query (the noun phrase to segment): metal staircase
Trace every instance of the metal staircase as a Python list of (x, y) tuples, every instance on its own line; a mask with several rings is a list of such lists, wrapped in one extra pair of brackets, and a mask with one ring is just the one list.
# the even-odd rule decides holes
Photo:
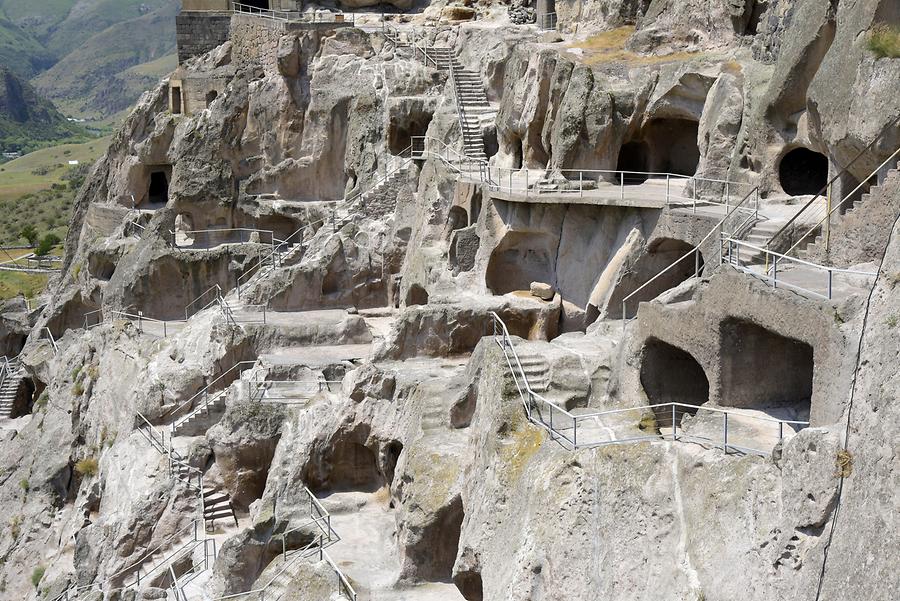
[(18, 358), (9, 359), (4, 356), (0, 362), (0, 418), (12, 418), (15, 410), (15, 403), (18, 392), (22, 382), (26, 378), (27, 373)]
[(414, 31), (410, 34), (385, 24), (383, 30), (384, 35), (398, 47), (411, 47), (415, 58), (436, 69), (449, 72), (455, 96), (464, 154), (467, 158), (477, 161), (487, 161), (483, 137), (484, 129), (495, 122), (497, 112), (488, 101), (480, 74), (464, 67), (454, 53), (453, 48), (446, 46), (430, 46), (423, 36)]
[(218, 488), (208, 486), (204, 484), (203, 471), (190, 465), (185, 458), (174, 449), (171, 435), (167, 439), (165, 431), (157, 429), (139, 412), (138, 417), (140, 423), (138, 430), (157, 452), (165, 456), (168, 461), (168, 473), (174, 484), (180, 484), (196, 494), (200, 503), (200, 507), (205, 529), (208, 530), (214, 527), (216, 520), (229, 519), (234, 521), (236, 527), (238, 524), (230, 498), (226, 492)]

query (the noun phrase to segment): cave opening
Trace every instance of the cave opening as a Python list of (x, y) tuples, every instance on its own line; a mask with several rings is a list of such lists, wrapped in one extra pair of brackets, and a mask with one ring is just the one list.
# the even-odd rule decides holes
[(721, 396), (720, 404), (726, 406), (761, 409), (772, 408), (786, 408), (794, 411), (800, 420), (809, 416), (813, 385), (814, 359), (813, 349), (809, 344), (777, 333), (745, 320), (732, 318), (723, 321), (720, 325)]
[(468, 214), (464, 208), (460, 206), (452, 206), (448, 213), (448, 227), (451, 232), (469, 226), (469, 221)]
[(483, 588), (483, 580), (480, 572), (472, 570), (468, 570), (458, 573), (454, 578), (454, 582), (457, 588), (466, 601), (483, 601), (484, 597)]
[(690, 353), (656, 338), (649, 338), (645, 344), (641, 354), (640, 381), (651, 404), (681, 403), (698, 407), (709, 400), (709, 381), (701, 365)]
[(206, 94), (205, 100), (206, 102), (206, 107), (208, 107), (216, 100), (218, 96), (218, 92), (216, 90), (212, 90)]
[(429, 296), (425, 288), (418, 284), (413, 284), (408, 290), (406, 298), (406, 306), (427, 305), (429, 300)]
[(241, 0), (240, 4), (254, 9), (267, 10), (271, 9), (269, 0)]
[(404, 447), (401, 442), (394, 440), (387, 444), (384, 450), (384, 476), (386, 481), (389, 486), (392, 486), (395, 477), (396, 467)]
[(783, 156), (779, 164), (779, 181), (784, 192), (790, 196), (813, 195), (817, 194), (825, 188), (828, 178), (828, 159), (822, 154), (803, 147), (799, 147), (792, 150)]
[(646, 143), (639, 141), (633, 141), (625, 144), (621, 147), (619, 152), (616, 170), (623, 172), (634, 172), (626, 174), (625, 185), (638, 185), (645, 182), (648, 176), (639, 175), (648, 171), (648, 149)]
[(558, 238), (540, 231), (517, 231), (507, 233), (490, 255), (486, 272), (486, 285), (494, 295), (502, 295), (516, 291), (529, 290), (531, 282), (544, 282), (552, 285), (556, 284), (555, 269)]
[(464, 510), (461, 498), (457, 496), (446, 506), (439, 511), (432, 522), (426, 526), (421, 540), (425, 542), (425, 546), (419, 550), (421, 554), (418, 569), (419, 575), (422, 579), (432, 582), (453, 582), (453, 569), (458, 551), (462, 525), (464, 518)]
[(659, 173), (669, 173), (679, 175), (694, 176), (699, 165), (700, 155), (698, 143), (698, 135), (699, 123), (691, 120), (667, 118), (653, 119), (643, 130), (644, 139), (651, 149), (650, 160), (648, 171)]
[(411, 146), (414, 138), (420, 138), (425, 137), (433, 117), (433, 113), (422, 111), (413, 111), (408, 114), (392, 116), (390, 122), (388, 130), (388, 144), (391, 154), (399, 156)]
[(171, 89), (170, 108), (173, 115), (178, 115), (182, 113), (182, 92), (180, 86), (173, 86)]
[(373, 493), (380, 489), (385, 484), (384, 477), (379, 469), (377, 457), (373, 451), (364, 445), (353, 440), (341, 439), (334, 443), (324, 462), (324, 474), (313, 474), (308, 479), (314, 492), (364, 492)]
[(165, 205), (168, 200), (169, 184), (167, 174), (163, 171), (153, 171), (150, 175), (150, 179), (148, 187), (148, 203), (152, 205)]

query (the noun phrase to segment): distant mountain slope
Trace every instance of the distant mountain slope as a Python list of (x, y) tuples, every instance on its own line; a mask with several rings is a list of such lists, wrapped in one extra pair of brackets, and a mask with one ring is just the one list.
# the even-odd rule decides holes
[(84, 131), (79, 127), (68, 122), (51, 103), (40, 97), (28, 83), (20, 79), (10, 70), (0, 67), (0, 151), (28, 151), (47, 141), (84, 137)]
[(52, 66), (56, 60), (52, 52), (43, 47), (41, 43), (4, 16), (2, 9), (0, 9), (0, 65), (4, 65), (11, 69), (19, 76), (29, 78), (39, 72)]
[[(86, 40), (51, 68), (34, 79), (33, 84), (44, 95), (65, 109), (67, 113), (98, 120), (130, 107), (143, 91), (156, 85), (160, 78), (175, 66), (174, 60), (166, 61), (165, 57), (175, 57), (175, 35), (174, 18), (178, 10), (178, 6), (170, 5), (131, 20), (113, 25)], [(147, 69), (134, 69), (145, 64)]]
[(180, 0), (0, 0), (0, 63), (21, 76), (29, 78), (40, 93), (55, 101), (68, 115), (96, 119), (103, 119), (130, 107), (144, 90), (153, 86), (173, 63), (175, 51), (174, 17), (180, 7)]

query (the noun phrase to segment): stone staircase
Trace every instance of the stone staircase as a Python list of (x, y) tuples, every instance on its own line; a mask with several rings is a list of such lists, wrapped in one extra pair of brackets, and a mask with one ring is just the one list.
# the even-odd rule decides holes
[(465, 156), (474, 160), (487, 161), (483, 138), (484, 128), (496, 119), (496, 110), (492, 108), (486, 96), (480, 74), (465, 68), (449, 47), (433, 47), (428, 49), (428, 53), (437, 63), (439, 68), (451, 72), (459, 110), (459, 116)]
[(212, 399), (195, 407), (192, 411), (172, 424), (172, 436), (196, 436), (204, 433), (219, 421), (225, 412), (229, 388), (215, 394)]
[(531, 390), (536, 393), (544, 393), (550, 390), (550, 365), (546, 357), (539, 354), (533, 354), (525, 352), (518, 357), (524, 374), (528, 381)]
[[(858, 200), (852, 203), (844, 203), (848, 208), (842, 212), (838, 210), (834, 215), (831, 223), (832, 231), (840, 221), (850, 216), (858, 209), (863, 209), (872, 202), (872, 197), (877, 195), (881, 185), (874, 185), (870, 187), (869, 191), (861, 195)], [(822, 255), (825, 251), (824, 244), (824, 232), (820, 231), (817, 236), (804, 246), (804, 247), (796, 252), (796, 256), (802, 259), (811, 260)], [(885, 176), (884, 182), (889, 178), (893, 179), (900, 176), (900, 163), (895, 168), (888, 170)]]
[[(763, 249), (769, 241), (781, 228), (786, 222), (786, 220), (769, 219), (760, 221), (754, 225), (743, 239), (750, 244)], [(749, 265), (762, 264), (765, 260), (765, 253), (744, 247), (737, 248), (733, 255), (729, 255), (728, 259), (732, 264)]]
[(229, 495), (226, 491), (218, 488), (203, 488), (201, 492), (203, 500), (203, 516), (206, 529), (210, 530), (214, 528), (216, 520), (229, 520), (233, 521), (235, 526), (239, 526), (234, 512), (234, 508)]
[(167, 442), (165, 432), (155, 428), (143, 416), (139, 414), (142, 423), (138, 430), (150, 443), (153, 448), (167, 458), (169, 465), (169, 475), (174, 483), (180, 483), (196, 494), (201, 503), (201, 510), (206, 531), (211, 529), (217, 520), (229, 519), (234, 521), (235, 526), (239, 525), (228, 492), (216, 487), (210, 487), (204, 484), (202, 470), (190, 465), (186, 458), (174, 449), (171, 438)]
[(9, 362), (0, 384), (0, 418), (8, 418), (12, 417), (15, 409), (15, 403), (18, 392), (22, 382), (26, 378), (27, 373), (22, 365), (17, 359), (9, 360)]

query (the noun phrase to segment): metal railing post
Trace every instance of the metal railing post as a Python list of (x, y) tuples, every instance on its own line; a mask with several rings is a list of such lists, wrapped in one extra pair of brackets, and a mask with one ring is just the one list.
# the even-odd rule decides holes
[(677, 431), (676, 410), (676, 406), (673, 402), (672, 407), (672, 422), (673, 440), (677, 441)]
[(728, 453), (728, 414), (726, 411), (724, 414), (724, 434), (723, 449), (726, 454)]
[[(773, 265), (772, 269), (773, 277), (773, 288), (777, 288), (777, 268), (778, 256), (773, 254)], [(768, 251), (767, 254), (768, 257)]]
[(668, 205), (670, 202), (670, 174), (666, 173), (666, 204)]
[(624, 190), (624, 171), (620, 173), (620, 184), (621, 198), (624, 202), (624, 195), (625, 197)]
[(830, 227), (832, 204), (832, 198), (833, 184), (829, 183), (827, 187), (826, 198), (826, 220), (824, 225), (825, 235), (824, 234), (825, 241), (824, 248), (826, 253), (828, 253), (830, 246)]
[(827, 271), (827, 297), (830, 301), (832, 298), (833, 276), (833, 271), (830, 267)]

